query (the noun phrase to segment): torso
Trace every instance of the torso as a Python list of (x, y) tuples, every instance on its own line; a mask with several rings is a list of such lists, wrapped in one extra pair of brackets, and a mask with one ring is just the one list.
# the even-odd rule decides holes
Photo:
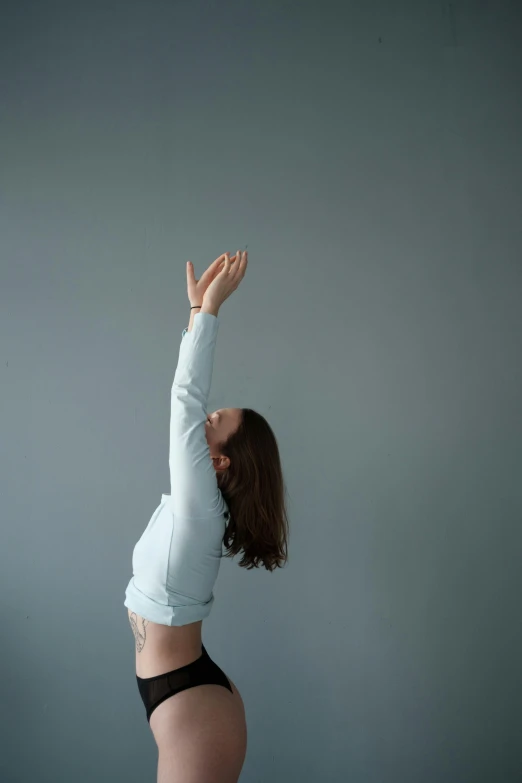
[[(188, 766), (196, 767), (210, 779), (216, 772), (216, 760), (219, 759), (220, 767), (228, 773), (227, 780), (237, 780), (245, 758), (247, 743), (247, 730), (245, 708), (241, 695), (229, 677), (232, 693), (218, 684), (206, 684), (196, 688), (189, 688), (162, 702), (154, 710), (150, 719), (150, 727), (161, 755), (168, 758), (170, 765), (174, 747), (176, 769), (185, 774)], [(202, 650), (201, 635), (202, 621), (182, 626), (167, 626), (154, 623), (128, 610), (129, 621), (135, 638), (136, 654), (136, 673), (138, 677), (155, 677), (190, 663), (200, 657)]]
[(129, 622), (135, 639), (136, 675), (143, 678), (151, 677), (168, 672), (192, 662), (202, 655), (202, 621), (195, 622), (184, 626), (168, 626), (155, 623), (144, 618), (128, 609)]

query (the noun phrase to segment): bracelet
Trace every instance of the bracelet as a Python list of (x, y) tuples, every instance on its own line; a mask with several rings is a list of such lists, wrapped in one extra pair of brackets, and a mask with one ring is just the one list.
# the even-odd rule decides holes
[(190, 308), (191, 310), (196, 308), (200, 308), (203, 306), (194, 306)]

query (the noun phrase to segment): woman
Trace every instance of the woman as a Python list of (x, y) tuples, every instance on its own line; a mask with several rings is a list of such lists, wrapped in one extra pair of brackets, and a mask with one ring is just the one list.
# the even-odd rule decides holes
[(125, 603), (136, 644), (136, 679), (158, 750), (158, 783), (237, 783), (246, 753), (247, 735), (244, 703), (235, 685), (209, 656), (202, 642), (202, 620), (209, 615), (214, 601), (213, 589), (218, 572), (224, 544), (229, 557), (242, 552), (239, 565), (248, 569), (262, 565), (270, 571), (286, 563), (288, 524), (280, 459), (275, 436), (264, 418), (251, 409), (225, 408), (208, 415), (206, 409), (211, 380), (219, 308), (243, 280), (247, 266), (247, 252), (221, 255), (197, 282), (192, 265), (187, 263), (187, 282), (191, 313), (189, 327), (184, 330), (171, 395), (169, 462), (172, 494), (163, 496), (133, 552), (133, 574), (126, 591)]

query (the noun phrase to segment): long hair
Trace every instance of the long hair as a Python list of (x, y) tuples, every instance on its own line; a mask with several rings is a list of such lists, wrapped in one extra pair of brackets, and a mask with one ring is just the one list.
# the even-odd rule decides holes
[(252, 409), (242, 409), (242, 419), (237, 431), (218, 447), (221, 453), (230, 458), (230, 467), (217, 475), (218, 485), (229, 508), (230, 515), (222, 542), (227, 550), (225, 557), (233, 557), (242, 551), (242, 557), (238, 564), (248, 570), (261, 565), (270, 571), (283, 566), (288, 558), (287, 550), (289, 530), (285, 495), (286, 491), (276, 437), (265, 418)]

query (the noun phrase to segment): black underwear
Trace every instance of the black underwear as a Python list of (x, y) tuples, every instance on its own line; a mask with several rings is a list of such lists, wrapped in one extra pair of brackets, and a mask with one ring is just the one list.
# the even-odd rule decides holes
[(145, 707), (148, 721), (150, 722), (150, 716), (157, 706), (170, 697), (183, 690), (202, 684), (216, 684), (224, 686), (233, 693), (229, 680), (217, 664), (212, 661), (203, 644), (201, 657), (186, 665), (167, 673), (148, 678), (141, 678), (136, 676), (139, 691)]

